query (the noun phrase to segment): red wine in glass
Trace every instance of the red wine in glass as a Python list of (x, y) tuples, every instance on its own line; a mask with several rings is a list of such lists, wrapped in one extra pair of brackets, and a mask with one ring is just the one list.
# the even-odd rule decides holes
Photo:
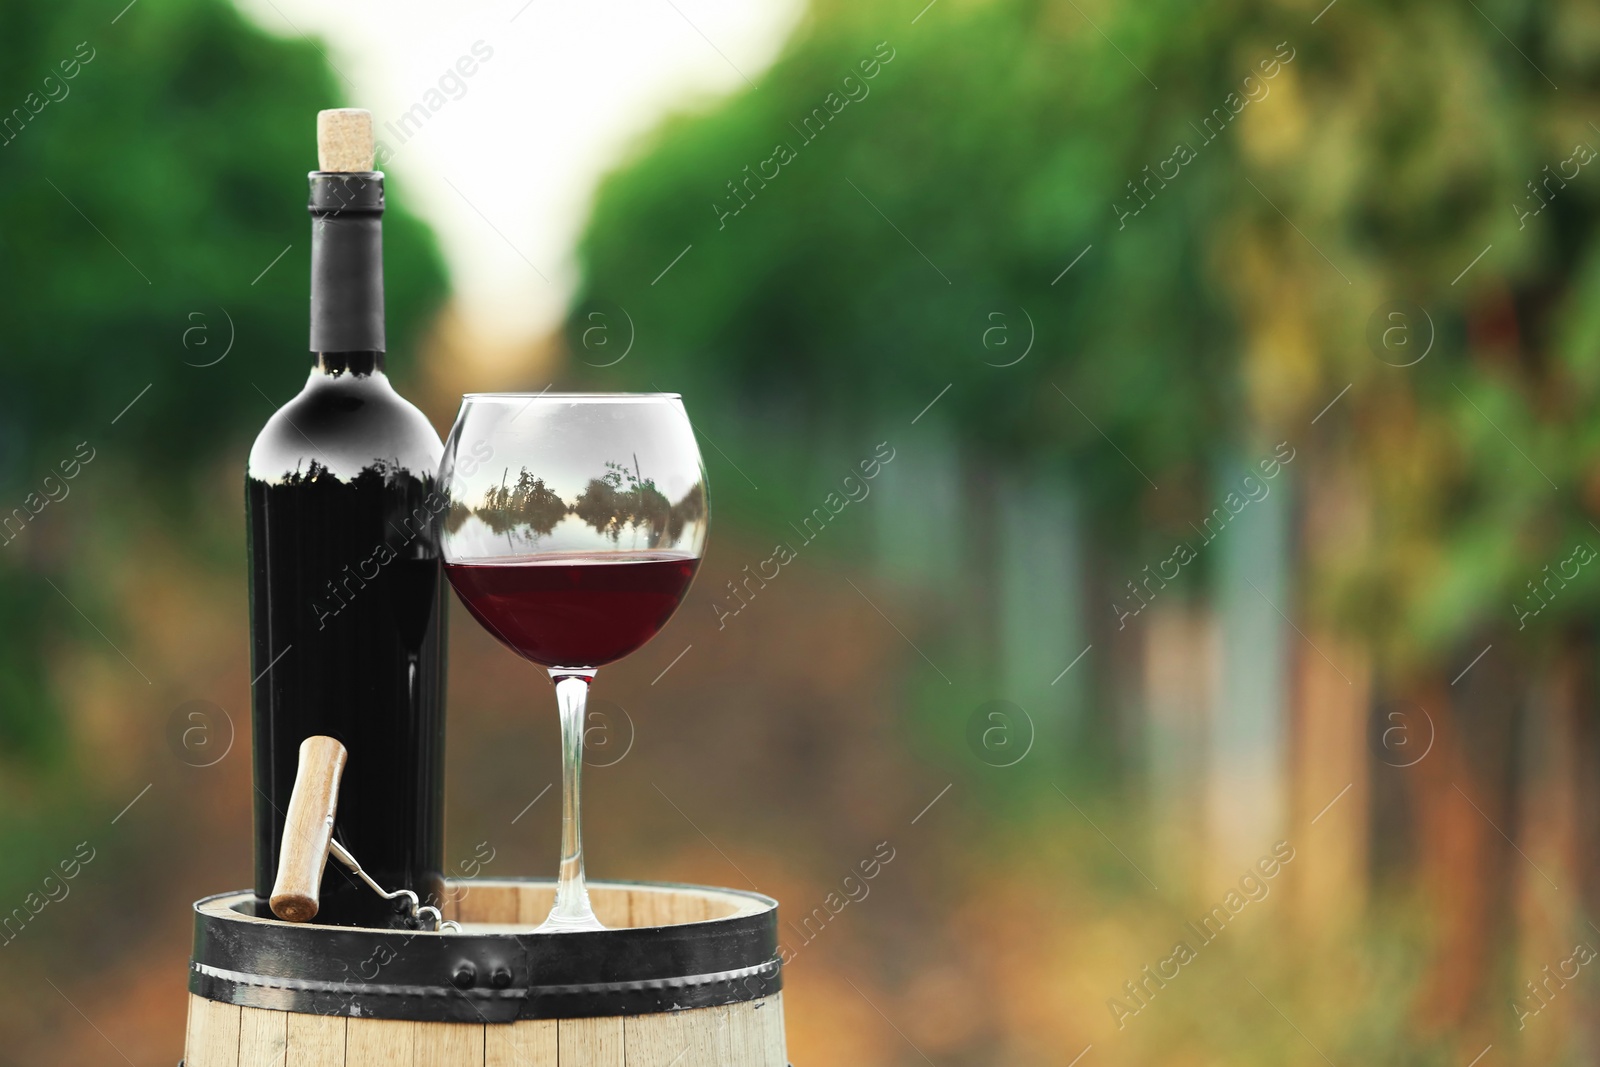
[(672, 616), (693, 579), (699, 562), (695, 557), (673, 551), (644, 551), (635, 553), (598, 555), (558, 553), (446, 564), (446, 574), (470, 613), (503, 643), (527, 659), (547, 667), (600, 667), (631, 654), (650, 640)]

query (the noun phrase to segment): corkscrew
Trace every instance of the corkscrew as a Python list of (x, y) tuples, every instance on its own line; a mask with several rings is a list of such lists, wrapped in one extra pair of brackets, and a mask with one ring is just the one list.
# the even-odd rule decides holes
[(269, 903), (273, 914), (286, 922), (308, 922), (318, 914), (321, 878), (330, 855), (383, 899), (408, 903), (410, 920), (431, 931), (460, 930), (458, 923), (444, 919), (438, 907), (422, 904), (416, 893), (408, 889), (386, 890), (366, 872), (353, 854), (332, 836), (341, 779), (348, 754), (342, 743), (331, 737), (318, 735), (306, 738), (300, 745), (297, 775), (287, 812), (277, 874)]

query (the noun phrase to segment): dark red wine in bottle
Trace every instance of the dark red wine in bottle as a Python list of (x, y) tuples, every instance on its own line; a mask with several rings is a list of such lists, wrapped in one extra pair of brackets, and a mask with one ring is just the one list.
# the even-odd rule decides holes
[(675, 612), (696, 573), (698, 558), (674, 552), (647, 551), (634, 554), (591, 556), (559, 554), (446, 565), (446, 574), (469, 611), (507, 646), (534, 662), (547, 667), (599, 667), (629, 655), (654, 637)]
[[(386, 376), (381, 233), (383, 174), (372, 170), (371, 119), (367, 112), (339, 111), (319, 115), (320, 170), (310, 173), (312, 232), (310, 370), (304, 389), (271, 417), (251, 449), (246, 480), (252, 646), (256, 913), (266, 917), (302, 740), (311, 735), (332, 735), (349, 751), (333, 833), (379, 884), (390, 890), (411, 889), (426, 903), (442, 895), (445, 614), (436, 517), (446, 504), (435, 483), (443, 446), (426, 417), (397, 393)], [(321, 883), (318, 923), (386, 927), (407, 926), (409, 908), (381, 898), (331, 861)]]

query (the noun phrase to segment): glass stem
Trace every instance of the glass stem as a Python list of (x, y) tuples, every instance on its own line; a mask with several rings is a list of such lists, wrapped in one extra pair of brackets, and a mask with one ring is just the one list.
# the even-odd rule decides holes
[(581, 831), (580, 786), (583, 751), (585, 711), (589, 687), (595, 673), (592, 669), (552, 669), (550, 674), (555, 687), (560, 716), (563, 784), (562, 850), (555, 901), (549, 916), (539, 931), (552, 932), (604, 929), (594, 915), (585, 884)]

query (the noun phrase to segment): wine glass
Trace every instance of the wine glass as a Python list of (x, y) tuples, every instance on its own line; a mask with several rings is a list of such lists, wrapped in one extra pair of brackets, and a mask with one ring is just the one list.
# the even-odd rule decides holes
[(693, 580), (706, 542), (708, 514), (704, 468), (689, 420), (678, 394), (541, 394), (467, 394), (446, 445), (439, 479), (449, 500), (440, 531), (445, 572), (468, 611), (507, 647), (548, 670), (555, 687), (561, 725), (563, 782), (562, 852), (554, 907), (539, 932), (604, 929), (593, 914), (584, 881), (579, 797), (586, 697), (597, 668), (631, 654), (655, 636), (674, 613)]

